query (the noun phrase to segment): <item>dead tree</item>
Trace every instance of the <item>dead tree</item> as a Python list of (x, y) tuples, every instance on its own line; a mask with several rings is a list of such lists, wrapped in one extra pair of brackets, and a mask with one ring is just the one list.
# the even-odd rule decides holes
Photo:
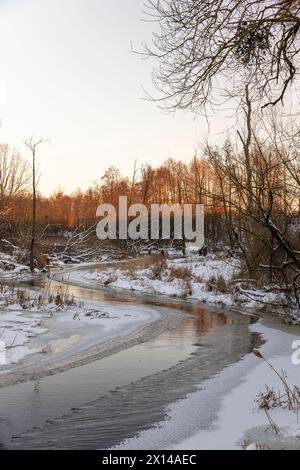
[(39, 145), (46, 141), (42, 139), (34, 141), (33, 137), (31, 137), (25, 141), (25, 145), (29, 148), (32, 158), (32, 221), (31, 232), (30, 255), (30, 270), (32, 273), (34, 272), (35, 260), (34, 252), (36, 239), (36, 198), (38, 179), (36, 164), (36, 150)]

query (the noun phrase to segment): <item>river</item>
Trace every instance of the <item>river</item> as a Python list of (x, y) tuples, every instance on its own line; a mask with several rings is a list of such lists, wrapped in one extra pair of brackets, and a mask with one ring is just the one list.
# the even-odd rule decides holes
[[(145, 305), (174, 315), (179, 311), (186, 314), (175, 328), (144, 342), (96, 361), (30, 382), (22, 383), (0, 389), (0, 446), (4, 449), (107, 449), (146, 430), (167, 419), (167, 409), (170, 404), (181, 400), (198, 389), (202, 382), (219, 373), (227, 366), (239, 361), (262, 343), (260, 335), (248, 327), (258, 320), (255, 316), (237, 313), (226, 308), (212, 307), (159, 297), (152, 297), (110, 290), (69, 285), (69, 291), (77, 298), (115, 305)], [(40, 278), (30, 283), (30, 287), (39, 288), (47, 281)], [(55, 280), (51, 288), (55, 290), (61, 284)]]

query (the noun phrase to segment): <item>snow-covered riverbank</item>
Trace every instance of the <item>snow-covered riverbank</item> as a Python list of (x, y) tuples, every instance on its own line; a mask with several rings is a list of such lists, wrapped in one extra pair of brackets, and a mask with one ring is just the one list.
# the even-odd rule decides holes
[[(162, 295), (205, 303), (239, 307), (256, 311), (266, 309), (276, 305), (281, 312), (282, 295), (272, 286), (258, 286), (253, 282), (243, 278), (239, 259), (211, 256), (206, 257), (193, 256), (173, 259), (155, 258), (141, 259), (140, 263), (135, 260), (107, 266), (105, 264), (97, 269), (93, 269), (89, 272), (84, 271), (70, 272), (70, 282), (82, 283), (86, 285), (90, 284), (112, 288), (129, 290), (133, 292), (154, 295)], [(298, 313), (293, 311), (295, 322)]]
[(82, 308), (70, 307), (63, 310), (43, 311), (36, 309), (22, 310), (15, 305), (11, 308), (0, 312), (0, 340), (1, 344), (0, 371), (2, 372), (9, 366), (20, 361), (28, 355), (36, 354), (35, 359), (36, 364), (47, 359), (52, 361), (60, 357), (62, 353), (70, 355), (104, 342), (114, 337), (125, 336), (140, 327), (156, 320), (160, 317), (159, 313), (153, 309), (118, 306), (103, 306), (94, 302)]
[[(300, 448), (300, 423), (297, 418), (297, 413), (279, 407), (270, 411), (270, 415), (280, 430), (280, 434), (274, 434), (264, 411), (259, 408), (256, 400), (259, 392), (264, 391), (266, 385), (284, 393), (282, 385), (279, 379), (266, 363), (252, 354), (248, 354), (240, 361), (227, 367), (213, 378), (198, 385), (198, 391), (171, 405), (167, 411), (168, 418), (151, 429), (142, 433), (134, 438), (125, 441), (117, 448), (122, 449), (158, 449), (162, 448), (212, 450), (220, 449), (263, 448)], [(276, 369), (286, 371), (290, 385), (299, 385), (300, 365), (294, 365), (292, 361), (292, 343), (300, 338), (290, 330), (284, 331), (276, 327), (259, 322), (249, 327), (254, 331), (260, 333), (267, 342), (259, 350)]]
[[(23, 368), (27, 369), (40, 367), (43, 375), (42, 367), (47, 365), (49, 373), (58, 363), (65, 369), (73, 363), (73, 358), (78, 363), (98, 347), (103, 355), (107, 354), (116, 347), (126, 347), (126, 338), (152, 325), (161, 320), (159, 331), (168, 326), (163, 313), (152, 307), (129, 304), (124, 305), (119, 302), (113, 302), (109, 304), (99, 301), (86, 301), (76, 300), (69, 290), (63, 286), (47, 282), (40, 290), (33, 290), (23, 286), (17, 288), (13, 286), (2, 285), (0, 293), (0, 384), (5, 383), (4, 378)], [(111, 340), (115, 341), (113, 348), (108, 344)]]
[[(269, 415), (279, 429), (278, 434), (272, 430), (269, 420), (264, 411), (260, 409), (256, 401), (259, 392), (266, 392), (266, 386), (284, 396), (285, 392), (283, 385), (278, 377), (266, 363), (252, 354), (240, 362), (227, 368), (222, 375), (213, 379), (202, 387), (204, 392), (199, 391), (197, 396), (192, 400), (204, 399), (211, 390), (211, 401), (218, 387), (222, 387), (223, 392), (220, 401), (220, 407), (216, 415), (216, 419), (207, 430), (201, 429), (190, 437), (179, 442), (175, 448), (196, 449), (231, 449), (243, 447), (249, 449), (300, 449), (300, 425), (298, 414), (286, 408), (278, 407), (268, 410)], [(252, 327), (261, 333), (267, 341), (260, 351), (268, 360), (277, 371), (286, 373), (287, 380), (292, 389), (295, 385), (299, 386), (300, 366), (293, 363), (292, 358), (294, 341), (299, 341), (299, 336), (275, 329), (271, 330), (259, 322)], [(227, 388), (231, 382), (233, 386), (231, 390)]]

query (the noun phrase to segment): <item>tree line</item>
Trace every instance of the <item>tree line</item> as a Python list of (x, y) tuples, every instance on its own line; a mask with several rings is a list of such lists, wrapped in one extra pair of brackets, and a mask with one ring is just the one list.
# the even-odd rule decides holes
[[(85, 191), (79, 189), (68, 195), (60, 189), (47, 198), (37, 191), (36, 198), (36, 239), (62, 235), (68, 232), (89, 230), (96, 225), (96, 209), (100, 203), (111, 203), (117, 208), (120, 195), (128, 197), (128, 204), (143, 203), (150, 209), (151, 204), (205, 204), (205, 233), (207, 246), (212, 249), (220, 248), (225, 249), (229, 256), (239, 255), (243, 261), (247, 275), (274, 283), (279, 282), (295, 293), (297, 303), (300, 283), (300, 253), (299, 249), (300, 203), (300, 148), (299, 133), (291, 121), (285, 124), (271, 113), (263, 126), (261, 119), (257, 124), (252, 116), (251, 103), (244, 101), (245, 124), (234, 139), (227, 138), (221, 145), (206, 143), (188, 163), (170, 158), (156, 168), (150, 164), (135, 165), (131, 177), (122, 175), (118, 168), (110, 167), (98, 181)], [(33, 218), (32, 201), (32, 172), (25, 160), (14, 150), (10, 150), (8, 145), (2, 144), (0, 148), (0, 181), (1, 239), (22, 240), (30, 245)]]

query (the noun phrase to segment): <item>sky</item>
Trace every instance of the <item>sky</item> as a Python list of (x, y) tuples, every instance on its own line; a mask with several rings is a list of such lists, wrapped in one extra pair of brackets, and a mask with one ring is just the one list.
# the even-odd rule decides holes
[[(149, 41), (154, 25), (143, 21), (143, 0), (0, 0), (0, 142), (4, 142), (17, 149), (26, 158), (31, 158), (23, 141), (32, 135), (37, 139), (42, 138), (50, 140), (39, 147), (38, 156), (41, 174), (39, 189), (46, 195), (59, 188), (69, 192), (79, 187), (86, 189), (95, 181), (100, 179), (107, 167), (116, 166), (127, 176), (131, 175), (135, 161), (141, 164), (147, 161), (156, 166), (170, 157), (187, 161), (193, 156), (201, 140), (212, 130), (204, 117), (195, 118), (190, 112), (178, 112), (174, 115), (164, 113), (154, 103), (144, 99), (145, 95), (142, 86), (153, 93), (151, 78), (152, 63), (131, 52), (131, 42), (137, 50), (143, 41)], [(224, 130), (224, 114), (213, 118), (213, 131), (215, 136)]]

